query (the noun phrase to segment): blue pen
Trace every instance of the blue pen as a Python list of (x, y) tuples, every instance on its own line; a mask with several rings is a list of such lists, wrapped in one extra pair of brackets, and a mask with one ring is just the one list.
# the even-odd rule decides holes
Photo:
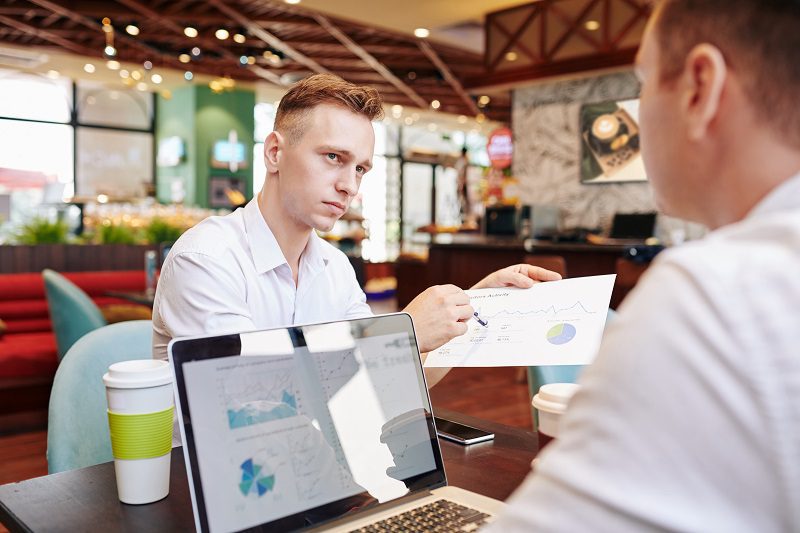
[(473, 313), (474, 317), (479, 324), (485, 327), (488, 327), (488, 321), (485, 320), (480, 317), (477, 311)]

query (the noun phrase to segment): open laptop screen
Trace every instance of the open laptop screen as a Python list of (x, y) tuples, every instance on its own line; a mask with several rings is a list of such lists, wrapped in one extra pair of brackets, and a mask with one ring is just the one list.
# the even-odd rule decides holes
[(212, 337), (173, 340), (169, 348), (176, 379), (185, 455), (190, 466), (190, 484), (198, 530), (217, 532), (259, 528), (284, 531), (314, 525), (421, 490), (427, 490), (445, 485), (444, 471), (431, 417), (431, 408), (410, 317), (404, 313), (346, 321)]

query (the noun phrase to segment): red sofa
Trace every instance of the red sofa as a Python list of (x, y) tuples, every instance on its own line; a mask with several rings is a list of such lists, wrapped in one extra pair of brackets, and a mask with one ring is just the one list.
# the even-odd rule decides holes
[[(15, 389), (36, 386), (49, 393), (49, 387), (58, 364), (55, 339), (51, 327), (41, 273), (0, 274), (0, 317), (7, 326), (6, 332), (0, 339), (0, 391), (3, 399), (0, 403), (0, 414), (33, 408), (31, 405), (8, 405), (23, 400), (8, 394)], [(106, 291), (142, 291), (146, 288), (144, 270), (128, 271), (105, 271), (66, 273), (62, 274), (81, 288), (101, 307), (113, 304), (131, 304), (124, 300), (106, 296)], [(41, 403), (40, 398), (33, 403)]]

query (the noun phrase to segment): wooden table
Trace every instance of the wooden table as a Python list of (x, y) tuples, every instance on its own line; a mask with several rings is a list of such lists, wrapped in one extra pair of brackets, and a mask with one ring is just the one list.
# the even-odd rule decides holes
[(154, 292), (140, 291), (106, 291), (104, 295), (111, 297), (119, 298), (138, 304), (148, 306), (152, 308), (154, 303), (155, 294)]
[[(179, 447), (172, 451), (170, 495), (163, 500), (149, 505), (137, 506), (121, 504), (117, 498), (113, 462), (0, 486), (0, 521), (12, 531), (78, 532), (83, 531), (191, 531), (194, 526), (192, 509), (182, 451)], [(492, 431), (496, 434), (495, 440), (466, 447), (440, 439), (445, 466), (449, 484), (468, 489), (501, 500), (505, 500), (523, 480), (529, 471), (531, 462), (538, 450), (537, 435), (528, 431), (474, 418), (447, 410), (438, 409), (436, 415)]]

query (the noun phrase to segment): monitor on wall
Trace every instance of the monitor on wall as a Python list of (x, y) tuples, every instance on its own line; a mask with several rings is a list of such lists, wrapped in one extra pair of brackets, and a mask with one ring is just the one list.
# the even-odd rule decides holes
[(212, 147), (211, 166), (214, 168), (228, 169), (233, 163), (239, 168), (247, 168), (249, 161), (247, 157), (247, 153), (245, 144), (241, 142), (231, 142), (227, 140), (219, 140), (214, 143)]
[(580, 170), (581, 183), (610, 183), (647, 181), (646, 175), (641, 155), (638, 120), (639, 100), (634, 99), (585, 104), (581, 107), (579, 128), (581, 149)]

